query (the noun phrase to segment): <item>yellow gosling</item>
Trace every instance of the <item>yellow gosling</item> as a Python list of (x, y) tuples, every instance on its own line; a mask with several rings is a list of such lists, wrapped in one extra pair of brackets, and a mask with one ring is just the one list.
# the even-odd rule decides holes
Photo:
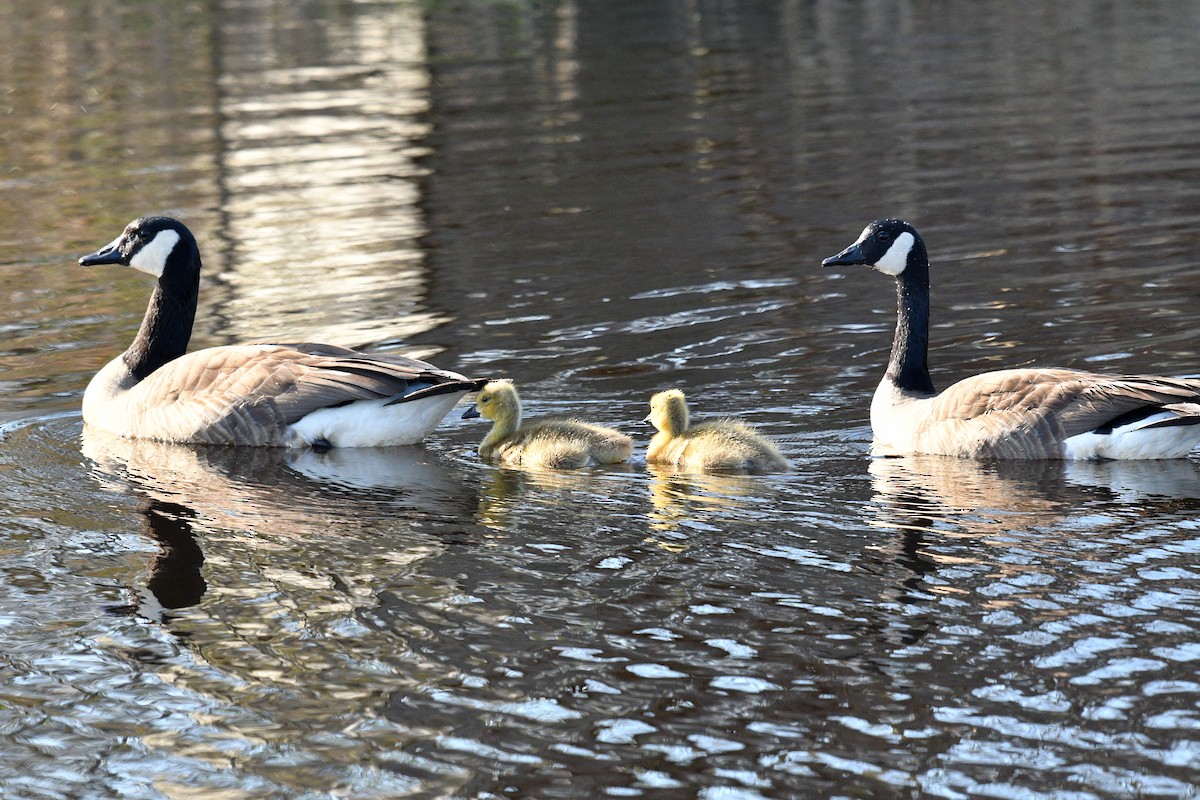
[(776, 472), (787, 470), (788, 464), (774, 444), (745, 423), (735, 419), (722, 419), (705, 422), (689, 427), (689, 413), (684, 393), (676, 388), (655, 394), (650, 400), (651, 412), (646, 418), (658, 431), (649, 444), (646, 458), (648, 463), (667, 464), (684, 471)]
[(481, 458), (488, 462), (507, 466), (544, 467), (559, 469), (574, 469), (597, 464), (613, 464), (625, 461), (631, 456), (633, 446), (631, 438), (613, 429), (573, 419), (551, 419), (522, 424), (522, 406), (517, 390), (510, 380), (489, 381), (478, 394), (475, 403), (463, 413), (464, 418), (481, 417), (493, 421), (493, 427), (480, 445), (478, 451)]

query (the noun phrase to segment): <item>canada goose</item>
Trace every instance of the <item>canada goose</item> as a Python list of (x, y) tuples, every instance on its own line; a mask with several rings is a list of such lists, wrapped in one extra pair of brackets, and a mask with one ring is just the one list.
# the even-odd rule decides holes
[(676, 388), (654, 394), (650, 401), (651, 412), (646, 418), (658, 431), (649, 443), (646, 458), (648, 463), (668, 464), (685, 471), (705, 471), (774, 472), (786, 470), (789, 466), (774, 444), (756, 432), (747, 424), (735, 419), (720, 419), (689, 426), (689, 413), (684, 393)]
[(1066, 369), (1017, 369), (989, 372), (964, 379), (939, 394), (935, 390), (927, 368), (929, 309), (929, 265), (925, 243), (912, 225), (898, 219), (872, 221), (853, 245), (823, 261), (823, 266), (866, 265), (895, 278), (897, 284), (898, 318), (889, 364), (872, 400), (871, 419), (877, 454), (900, 455), (919, 453), (990, 459), (1154, 459), (1183, 457), (1200, 442), (1200, 380), (1150, 376), (1109, 376)]
[(573, 419), (554, 419), (522, 424), (522, 406), (517, 390), (510, 380), (492, 380), (479, 391), (474, 404), (464, 412), (463, 419), (480, 417), (493, 421), (493, 427), (477, 449), (482, 459), (502, 465), (570, 469), (599, 464), (614, 464), (627, 460), (633, 451), (631, 438), (613, 429)]
[(137, 336), (126, 351), (103, 367), (89, 383), (82, 402), (84, 423), (124, 437), (183, 443), (326, 448), (403, 445), (419, 442), (463, 396), (483, 383), (411, 358), (383, 354), (371, 355), (327, 344), (260, 344), (214, 347), (185, 354), (196, 312), (201, 262), (198, 246), (191, 232), (179, 221), (163, 217), (144, 217), (131, 222), (113, 242), (78, 261), (83, 266), (114, 264), (129, 266), (157, 277), (158, 282)]

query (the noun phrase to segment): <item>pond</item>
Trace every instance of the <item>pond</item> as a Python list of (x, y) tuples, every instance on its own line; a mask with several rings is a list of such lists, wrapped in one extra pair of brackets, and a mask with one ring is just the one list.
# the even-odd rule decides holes
[[(1200, 7), (1171, 2), (1096, 3), (568, 0), (109, 2), (12, 0), (0, 5), (0, 510), (0, 793), (6, 798), (704, 798), (850, 797), (1171, 798), (1200, 796), (1200, 463), (980, 464), (933, 458), (871, 459), (868, 409), (896, 324), (891, 282), (864, 269), (820, 267), (876, 217), (903, 216), (922, 230), (933, 262), (932, 374), (939, 387), (986, 368), (1035, 365), (1196, 376), (1200, 192)], [(487, 427), (453, 412), (421, 447), (319, 453), (184, 447), (117, 440), (83, 429), (79, 405), (90, 376), (128, 345), (144, 313), (150, 282), (134, 271), (75, 264), (145, 213), (177, 215), (197, 234), (205, 264), (193, 346), (309, 339), (419, 357), (472, 375), (514, 378), (530, 417), (578, 414), (635, 436), (630, 464), (575, 472), (519, 471), (481, 464), (475, 450)], [(685, 389), (697, 417), (741, 416), (778, 442), (792, 469), (773, 476), (678, 475), (644, 463), (649, 395), (668, 386)]]

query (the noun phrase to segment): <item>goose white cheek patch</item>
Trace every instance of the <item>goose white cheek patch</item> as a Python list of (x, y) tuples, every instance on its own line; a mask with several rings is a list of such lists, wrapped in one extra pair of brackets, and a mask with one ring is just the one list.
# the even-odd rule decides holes
[(915, 240), (912, 234), (908, 232), (903, 232), (895, 240), (884, 255), (873, 265), (875, 269), (889, 275), (896, 276), (903, 272), (907, 265), (907, 259)]
[(152, 240), (137, 251), (128, 263), (134, 268), (157, 277), (161, 277), (165, 268), (166, 261), (180, 238), (179, 232), (170, 229), (160, 231)]

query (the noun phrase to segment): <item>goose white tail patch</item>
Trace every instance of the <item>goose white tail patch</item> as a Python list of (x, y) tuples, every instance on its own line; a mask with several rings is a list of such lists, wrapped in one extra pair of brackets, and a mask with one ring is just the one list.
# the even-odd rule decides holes
[(130, 266), (156, 277), (161, 277), (164, 271), (167, 260), (180, 238), (180, 234), (176, 230), (167, 229), (161, 231), (148, 243), (140, 248), (130, 260)]
[(872, 266), (879, 271), (892, 276), (896, 276), (902, 273), (907, 265), (908, 256), (915, 242), (914, 236), (906, 231), (900, 234), (880, 259), (875, 262)]
[(1179, 425), (1160, 427), (1146, 427), (1151, 423), (1177, 417), (1174, 412), (1163, 412), (1129, 425), (1114, 428), (1110, 434), (1084, 433), (1066, 439), (1063, 444), (1065, 458), (1075, 460), (1114, 459), (1123, 460), (1167, 459), (1183, 458), (1200, 444), (1200, 425)]
[(390, 398), (357, 401), (341, 407), (318, 409), (289, 426), (285, 436), (288, 447), (304, 447), (322, 439), (335, 447), (381, 447), (415, 444), (432, 431), (467, 391), (432, 396), (389, 406)]

